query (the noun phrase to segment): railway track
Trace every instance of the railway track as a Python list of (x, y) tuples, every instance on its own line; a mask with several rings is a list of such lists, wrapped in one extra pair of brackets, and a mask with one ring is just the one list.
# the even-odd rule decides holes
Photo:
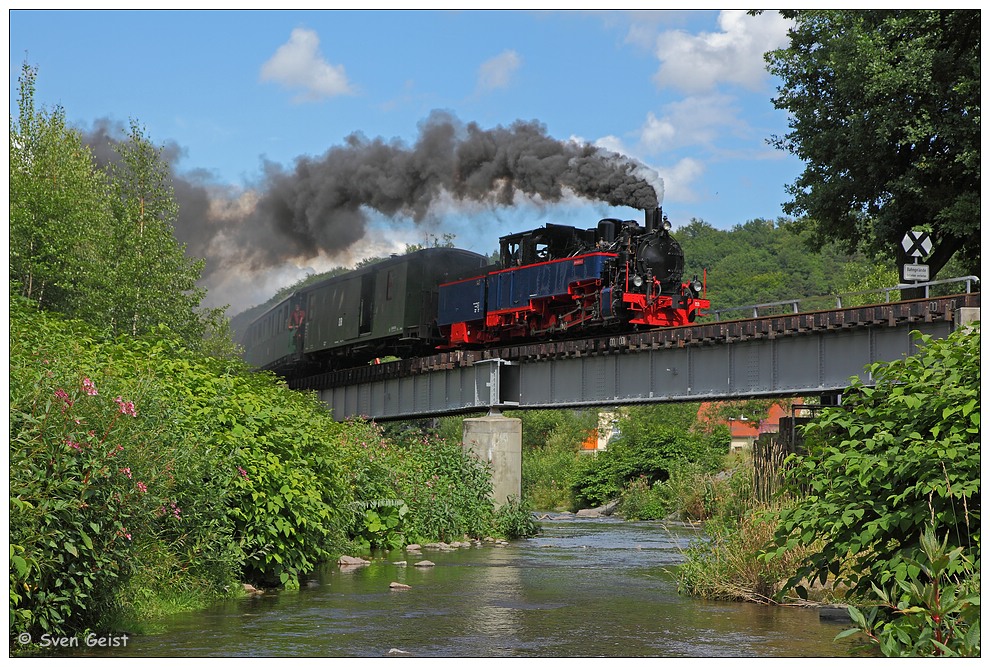
[(830, 330), (866, 327), (891, 327), (918, 322), (954, 321), (960, 308), (980, 308), (980, 292), (871, 305), (725, 321), (704, 322), (688, 326), (553, 341), (529, 342), (493, 347), (482, 350), (452, 350), (421, 357), (367, 365), (286, 380), (293, 389), (317, 390), (404, 377), (441, 370), (470, 366), (479, 361), (495, 359), (524, 363), (557, 358), (620, 354), (647, 349), (728, 344), (743, 341), (815, 334)]

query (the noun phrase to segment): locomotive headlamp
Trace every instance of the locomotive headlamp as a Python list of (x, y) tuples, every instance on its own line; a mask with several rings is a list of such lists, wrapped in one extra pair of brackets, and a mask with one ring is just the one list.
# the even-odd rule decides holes
[(697, 278), (692, 282), (691, 286), (696, 295), (700, 295), (702, 293), (703, 285)]
[(632, 281), (634, 286), (638, 288), (642, 286), (644, 281), (642, 277), (638, 274), (633, 277)]
[(669, 232), (671, 228), (671, 224), (668, 218), (667, 218), (665, 214), (662, 219), (661, 225), (664, 231), (665, 231)]

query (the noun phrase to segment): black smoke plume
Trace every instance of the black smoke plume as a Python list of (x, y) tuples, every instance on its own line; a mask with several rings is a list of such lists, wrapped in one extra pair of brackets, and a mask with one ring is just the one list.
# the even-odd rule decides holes
[[(642, 209), (655, 209), (662, 197), (662, 185), (656, 173), (635, 160), (586, 143), (553, 139), (538, 121), (516, 121), (513, 125), (486, 130), (473, 123), (462, 123), (449, 113), (436, 111), (420, 124), (418, 138), (411, 147), (398, 140), (370, 139), (356, 132), (319, 157), (299, 157), (291, 170), (265, 162), (263, 180), (252, 192), (237, 197), (219, 190), (199, 174), (174, 175), (175, 194), (181, 208), (175, 234), (191, 255), (207, 258), (205, 281), (209, 284), (211, 275), (233, 269), (259, 272), (281, 265), (290, 260), (304, 261), (321, 255), (334, 258), (358, 243), (365, 236), (369, 208), (393, 219), (424, 220), (442, 197), (455, 202), (471, 202), (497, 207), (514, 205), (519, 197), (544, 203), (557, 202), (569, 194), (591, 201)], [(113, 159), (105, 148), (115, 140), (105, 121), (86, 137), (102, 160)], [(182, 152), (170, 143), (165, 150), (166, 159), (178, 159)]]

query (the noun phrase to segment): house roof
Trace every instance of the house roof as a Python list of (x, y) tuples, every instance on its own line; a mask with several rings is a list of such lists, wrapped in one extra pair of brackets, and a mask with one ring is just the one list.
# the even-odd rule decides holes
[[(713, 421), (717, 420), (721, 423), (727, 423), (732, 437), (758, 437), (761, 433), (778, 431), (780, 418), (788, 416), (789, 410), (777, 402), (771, 405), (766, 418), (758, 422), (742, 418), (724, 420), (717, 418), (717, 405), (713, 402), (703, 402), (699, 407), (697, 416), (699, 421)], [(801, 398), (793, 400), (794, 405), (802, 404)]]

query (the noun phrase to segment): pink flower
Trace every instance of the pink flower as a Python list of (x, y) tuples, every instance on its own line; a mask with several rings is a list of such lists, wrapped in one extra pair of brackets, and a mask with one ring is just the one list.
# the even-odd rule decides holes
[(61, 411), (65, 412), (66, 408), (73, 406), (73, 401), (69, 397), (69, 396), (63, 389), (59, 388), (60, 389), (56, 389), (55, 394), (56, 398), (61, 399), (64, 403)]
[(172, 514), (176, 519), (180, 518), (181, 510), (173, 500), (169, 505), (164, 504), (157, 510), (161, 516), (166, 516), (170, 511), (169, 506), (170, 504)]
[(242, 467), (238, 466), (237, 465), (237, 469), (239, 473), (243, 479), (248, 480), (249, 478), (247, 472)]
[(147, 487), (144, 483), (139, 481), (136, 485), (138, 489), (141, 493), (146, 493), (147, 491)]
[(84, 377), (82, 384), (83, 391), (89, 395), (97, 395), (98, 391), (91, 379), (87, 377)]
[(126, 468), (122, 468), (121, 467), (120, 472), (125, 475), (130, 479), (132, 478), (131, 468), (127, 467)]
[(134, 403), (129, 401), (125, 402), (119, 395), (113, 400), (118, 404), (120, 412), (123, 414), (131, 416), (136, 416), (136, 409)]
[(81, 449), (80, 443), (74, 441), (70, 439), (66, 439), (65, 443), (70, 447), (78, 451), (79, 450)]

